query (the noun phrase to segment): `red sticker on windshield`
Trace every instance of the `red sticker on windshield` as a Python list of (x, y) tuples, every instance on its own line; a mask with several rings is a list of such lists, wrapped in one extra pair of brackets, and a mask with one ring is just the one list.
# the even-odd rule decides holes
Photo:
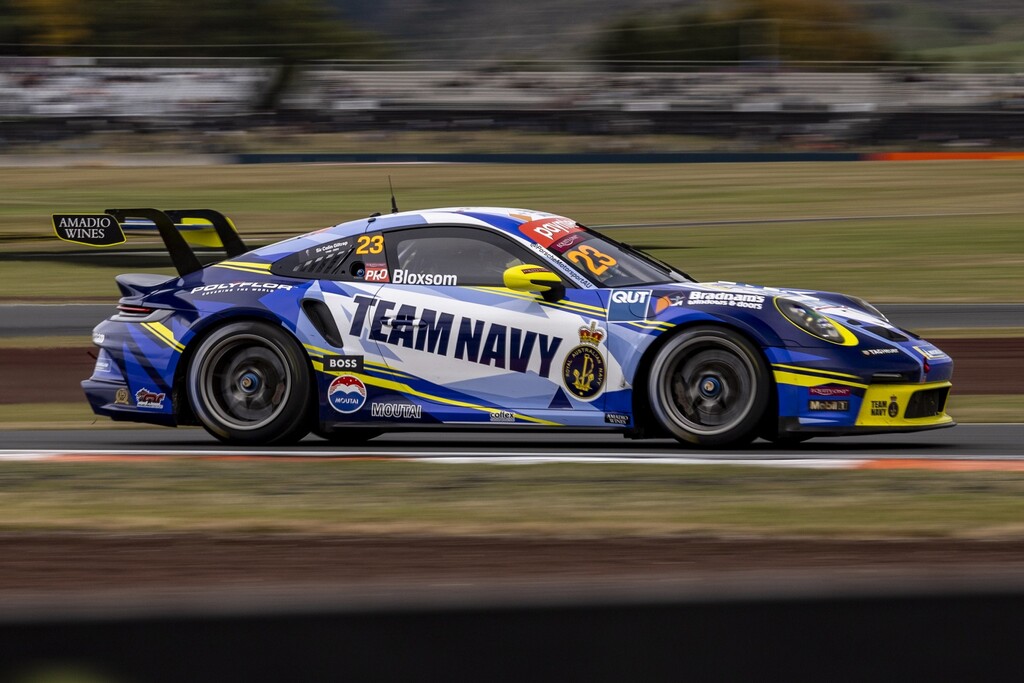
[(551, 244), (549, 248), (560, 254), (563, 253), (575, 245), (585, 240), (587, 237), (586, 233), (580, 231), (561, 238)]
[(550, 247), (552, 243), (573, 233), (582, 232), (582, 228), (572, 219), (557, 217), (550, 217), (524, 223), (519, 226), (520, 232), (537, 243), (544, 247)]

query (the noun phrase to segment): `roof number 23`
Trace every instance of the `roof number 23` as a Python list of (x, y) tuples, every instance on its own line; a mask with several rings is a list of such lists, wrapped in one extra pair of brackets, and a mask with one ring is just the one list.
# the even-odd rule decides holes
[(581, 245), (577, 249), (570, 251), (565, 254), (565, 258), (577, 265), (582, 265), (595, 276), (601, 276), (608, 268), (616, 265), (617, 261), (612, 257), (599, 251), (595, 248), (588, 245)]
[(380, 254), (383, 250), (383, 237), (379, 235), (370, 236), (366, 235), (360, 235), (357, 240), (357, 247), (355, 253), (360, 255), (369, 254)]

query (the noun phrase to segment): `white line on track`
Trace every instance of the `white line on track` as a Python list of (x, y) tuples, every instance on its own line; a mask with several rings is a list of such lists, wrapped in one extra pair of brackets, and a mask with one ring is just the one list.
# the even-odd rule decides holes
[(556, 455), (532, 456), (510, 455), (505, 452), (478, 451), (474, 452), (441, 452), (414, 455), (406, 451), (348, 451), (339, 453), (305, 450), (269, 450), (245, 451), (223, 450), (167, 450), (3, 449), (0, 453), (0, 461), (43, 461), (84, 456), (100, 459), (106, 456), (117, 458), (138, 457), (142, 462), (148, 456), (251, 458), (276, 458), (301, 457), (305, 459), (317, 458), (336, 460), (373, 458), (448, 464), (536, 464), (559, 463), (600, 464), (641, 464), (704, 465), (714, 464), (821, 469), (849, 469), (865, 461), (857, 459), (777, 458), (739, 458), (706, 456), (674, 457), (651, 456), (625, 457), (617, 453), (563, 453)]

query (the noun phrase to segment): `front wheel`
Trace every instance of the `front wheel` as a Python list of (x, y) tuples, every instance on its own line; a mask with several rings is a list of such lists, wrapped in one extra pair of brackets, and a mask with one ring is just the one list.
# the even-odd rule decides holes
[(308, 360), (296, 341), (284, 330), (268, 323), (246, 321), (227, 324), (215, 330), (200, 343), (189, 365), (187, 376), (187, 391), (191, 406), (200, 423), (215, 437), (225, 442), (249, 445), (271, 445), (297, 441), (308, 433), (311, 421), (311, 377)]
[(662, 427), (680, 441), (703, 446), (724, 447), (747, 443), (754, 438), (769, 403), (771, 382), (766, 365), (757, 349), (742, 336), (722, 328), (700, 327), (687, 330), (672, 338), (658, 352), (651, 366), (648, 385), (648, 398), (653, 414)]

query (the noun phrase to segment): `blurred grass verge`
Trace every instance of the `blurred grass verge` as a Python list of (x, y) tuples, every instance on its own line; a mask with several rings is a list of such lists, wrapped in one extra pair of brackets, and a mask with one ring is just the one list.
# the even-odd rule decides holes
[[(144, 425), (118, 422), (95, 416), (84, 399), (78, 402), (0, 404), (0, 429), (81, 429), (93, 427), (100, 429), (123, 428), (148, 428)], [(948, 412), (959, 422), (965, 423), (980, 422), (1021, 422), (1024, 418), (1024, 395), (958, 395), (954, 393), (949, 400)], [(0, 434), (0, 448), (2, 448), (2, 434)]]
[(183, 459), (124, 463), (7, 463), (0, 472), (0, 505), (5, 511), (0, 526), (2, 532), (71, 531), (120, 532), (194, 531), (238, 533), (300, 533), (346, 535), (522, 535), (558, 537), (695, 535), (724, 537), (759, 536), (857, 538), (1024, 538), (1024, 473), (993, 472), (853, 471), (755, 468), (736, 466), (600, 465), (448, 465), (404, 462), (298, 461), (231, 463)]
[[(490, 205), (534, 208), (571, 216), (589, 225), (683, 222), (741, 221), (733, 224), (608, 228), (609, 233), (666, 259), (703, 282), (718, 279), (847, 292), (874, 301), (1020, 301), (1024, 283), (1024, 242), (1018, 238), (1024, 197), (1020, 162), (982, 162), (633, 165), (285, 165), (140, 168), (0, 169), (0, 242), (6, 252), (0, 265), (0, 298), (7, 300), (109, 300), (116, 296), (112, 275), (139, 269), (130, 265), (72, 265), (68, 253), (76, 248), (54, 239), (48, 216), (54, 212), (96, 211), (117, 206), (212, 207), (232, 216), (245, 238), (260, 244), (388, 209), (387, 175), (392, 175), (400, 209), (443, 206)], [(157, 239), (130, 239), (129, 245), (163, 250)], [(63, 255), (61, 261), (41, 260), (39, 252)], [(19, 252), (36, 254), (19, 260)]]

